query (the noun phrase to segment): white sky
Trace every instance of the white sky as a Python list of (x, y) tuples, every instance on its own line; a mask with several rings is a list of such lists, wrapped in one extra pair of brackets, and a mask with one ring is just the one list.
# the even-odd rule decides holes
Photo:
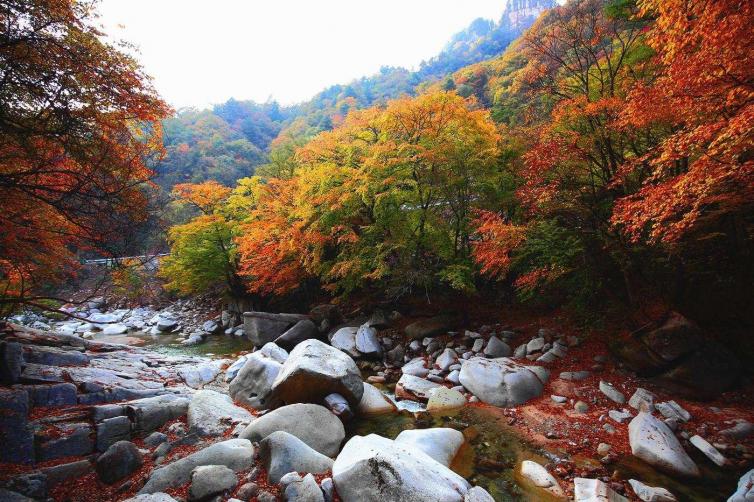
[(102, 0), (99, 7), (101, 22), (109, 35), (129, 41), (140, 48), (140, 60), (164, 98), (175, 107), (193, 106), (202, 107), (225, 101), (231, 97), (262, 102), (271, 97), (285, 104), (303, 101), (330, 85), (373, 74), (383, 65), (415, 67), (423, 60), (437, 54), (452, 34), (463, 29), (476, 17), (485, 17), (497, 21), (502, 13), (506, 0), (124, 0)]

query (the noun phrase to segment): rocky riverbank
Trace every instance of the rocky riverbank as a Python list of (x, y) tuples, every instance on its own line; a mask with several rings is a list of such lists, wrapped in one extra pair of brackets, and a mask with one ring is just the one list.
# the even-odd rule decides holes
[[(161, 310), (109, 311), (93, 303), (75, 312), (80, 320), (23, 319), (36, 328), (7, 324), (1, 334), (2, 373), (0, 430), (3, 436), (0, 500), (291, 500), (295, 501), (434, 500), (482, 501), (515, 498), (534, 500), (716, 500), (747, 501), (754, 497), (752, 465), (754, 418), (747, 391), (720, 395), (711, 405), (685, 400), (624, 369), (601, 342), (545, 326), (495, 324), (463, 330), (453, 318), (404, 319), (399, 313), (380, 312), (346, 321), (334, 306), (319, 306), (308, 315), (251, 313), (241, 318), (226, 311), (215, 318), (209, 311), (188, 314), (184, 303)], [(249, 352), (233, 358), (164, 355), (147, 349), (102, 340), (126, 340), (133, 332), (182, 333), (183, 341), (223, 336), (249, 338)], [(505, 438), (468, 421), (466, 410), (480, 409), (503, 429), (514, 429), (541, 452), (522, 460), (495, 453), (495, 442)], [(363, 423), (389, 423), (403, 419), (399, 432), (357, 434)], [(504, 472), (512, 474), (504, 486), (488, 481)], [(667, 325), (642, 336), (657, 338)]]

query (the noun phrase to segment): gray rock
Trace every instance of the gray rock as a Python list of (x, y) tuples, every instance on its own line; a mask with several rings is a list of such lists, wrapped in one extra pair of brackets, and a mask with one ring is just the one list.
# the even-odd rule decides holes
[(625, 396), (611, 384), (608, 382), (600, 380), (599, 384), (599, 388), (602, 393), (611, 400), (619, 404), (625, 404), (626, 400)]
[(743, 475), (739, 480), (736, 492), (729, 498), (727, 502), (751, 502), (754, 498), (754, 468)]
[(485, 490), (478, 486), (476, 486), (467, 491), (465, 495), (464, 494), (463, 502), (494, 502), (493, 497)]
[(330, 470), (333, 464), (333, 460), (316, 451), (296, 437), (284, 431), (276, 431), (269, 435), (260, 442), (260, 458), (268, 474), (268, 481), (272, 483), (278, 483), (283, 475), (293, 471), (298, 472), (322, 473)]
[(234, 404), (230, 396), (211, 390), (204, 389), (195, 393), (190, 401), (187, 412), (187, 421), (190, 431), (195, 432), (201, 436), (219, 436), (224, 435), (226, 431), (238, 423), (247, 424), (252, 421), (253, 417), (249, 411)]
[(672, 474), (689, 477), (699, 476), (699, 469), (683, 448), (673, 433), (665, 424), (648, 413), (641, 412), (629, 423), (629, 441), (633, 455), (643, 460), (653, 466)]
[(234, 489), (238, 483), (238, 478), (233, 470), (223, 465), (207, 465), (196, 467), (191, 474), (191, 484), (189, 492), (189, 501), (195, 501), (202, 500), (217, 495), (221, 495)]
[(285, 406), (272, 411), (256, 419), (241, 433), (240, 437), (257, 443), (275, 431), (284, 431), (296, 437), (315, 450), (326, 456), (335, 456), (339, 450), (345, 436), (345, 432), (342, 422), (332, 413), (327, 409), (319, 405), (302, 403)]
[(276, 404), (270, 401), (272, 386), (279, 373), (283, 363), (287, 359), (288, 355), (286, 351), (269, 342), (262, 349), (251, 354), (244, 365), (230, 385), (229, 390), (232, 398), (256, 409), (265, 409)]
[(89, 473), (93, 467), (89, 460), (78, 461), (47, 467), (40, 469), (41, 473), (45, 476), (47, 487), (52, 488), (60, 484), (68, 481), (72, 479), (77, 479)]
[(112, 484), (128, 476), (139, 468), (143, 463), (143, 458), (137, 447), (132, 443), (128, 441), (119, 441), (112, 445), (101, 455), (96, 459), (96, 471), (100, 480), (107, 484)]
[(560, 379), (571, 381), (577, 381), (585, 379), (589, 377), (591, 373), (588, 371), (570, 371), (566, 372), (561, 372), (559, 376)]
[(720, 431), (720, 434), (729, 437), (733, 439), (740, 440), (745, 439), (751, 435), (754, 431), (754, 424), (751, 423), (745, 420), (739, 420), (734, 426)]
[(217, 322), (213, 320), (209, 320), (204, 322), (202, 326), (202, 330), (207, 333), (212, 334), (219, 334), (222, 330), (222, 325)]
[(284, 496), (285, 501), (290, 502), (324, 502), (324, 497), (322, 491), (318, 485), (316, 480), (312, 474), (308, 474), (299, 481), (292, 482), (285, 487)]
[(574, 405), (574, 410), (578, 413), (583, 414), (588, 413), (589, 409), (589, 405), (586, 402), (582, 401), (577, 401)]
[(402, 373), (414, 376), (423, 378), (428, 375), (430, 370), (426, 366), (425, 360), (421, 356), (416, 358), (412, 359), (402, 367)]
[(562, 396), (555, 395), (551, 395), (551, 400), (556, 403), (561, 404), (567, 402), (568, 399), (566, 397)]
[(307, 319), (306, 316), (295, 314), (277, 314), (261, 312), (246, 312), (243, 314), (244, 322), (244, 330), (247, 336), (255, 346), (261, 347), (267, 343), (273, 341), (293, 325), (299, 321)]
[(253, 462), (254, 452), (251, 442), (245, 439), (231, 439), (210, 446), (153, 471), (148, 481), (139, 493), (154, 493), (181, 486), (189, 482), (193, 470), (197, 467), (203, 465), (224, 465), (236, 472), (250, 468)]
[(435, 362), (435, 367), (442, 371), (447, 371), (451, 365), (455, 364), (458, 360), (458, 355), (454, 350), (450, 348), (446, 348), (437, 358)]
[(657, 398), (654, 394), (647, 390), (642, 388), (637, 388), (635, 392), (629, 400), (629, 405), (639, 411), (643, 411), (651, 413), (655, 410), (654, 401)]
[(403, 431), (395, 438), (394, 442), (409, 449), (416, 449), (424, 453), (443, 465), (449, 467), (465, 440), (463, 435), (460, 431), (450, 428), (430, 428), (426, 429), (408, 429)]
[(471, 349), (474, 353), (478, 353), (481, 352), (484, 347), (485, 343), (484, 339), (478, 338), (480, 339), (475, 339)]
[(377, 358), (382, 356), (382, 348), (379, 342), (376, 329), (368, 324), (364, 324), (358, 328), (355, 339), (356, 350), (366, 357), (373, 357)]
[(666, 489), (661, 487), (652, 487), (634, 479), (630, 479), (629, 483), (634, 491), (638, 498), (645, 502), (677, 502), (677, 498), (670, 492)]
[(686, 422), (691, 419), (691, 415), (677, 403), (671, 400), (671, 401), (656, 404), (655, 406), (658, 412), (666, 418), (670, 419), (674, 419), (680, 422)]
[(390, 362), (395, 365), (399, 365), (402, 364), (405, 354), (405, 350), (403, 346), (399, 344), (390, 350), (386, 353), (387, 359)]
[(543, 390), (543, 383), (537, 375), (531, 368), (519, 364), (508, 358), (486, 359), (476, 357), (463, 362), (459, 377), (462, 385), (483, 402), (497, 406), (505, 407), (519, 405), (540, 395)]
[(527, 345), (527, 354), (531, 354), (537, 352), (542, 351), (545, 345), (545, 339), (540, 337), (531, 340)]
[(178, 322), (176, 319), (168, 318), (160, 318), (157, 322), (156, 327), (158, 331), (163, 332), (169, 332), (173, 330), (178, 326)]
[(106, 404), (92, 407), (92, 417), (95, 422), (99, 422), (105, 419), (120, 416), (126, 415), (126, 410), (124, 406), (119, 404)]
[(97, 451), (104, 452), (112, 445), (120, 441), (125, 441), (131, 439), (131, 421), (125, 416), (112, 417), (114, 418), (105, 419), (96, 425), (96, 445)]
[(397, 409), (396, 405), (391, 401), (378, 389), (365, 381), (364, 386), (364, 392), (361, 400), (357, 408), (357, 413), (360, 415), (372, 415), (388, 413), (394, 413)]
[(285, 350), (292, 350), (295, 346), (304, 341), (312, 338), (316, 338), (319, 334), (318, 330), (314, 322), (309, 319), (304, 319), (299, 321), (278, 337), (276, 338), (274, 343)]
[(0, 341), (0, 382), (7, 384), (17, 383), (21, 375), (24, 363), (23, 347), (20, 343), (12, 342)]
[(565, 493), (555, 477), (546, 470), (543, 466), (536, 462), (528, 460), (524, 460), (521, 465), (520, 470), (521, 475), (536, 487), (547, 492), (550, 496), (563, 499), (565, 497)]
[(363, 394), (363, 384), (360, 371), (353, 360), (346, 354), (318, 340), (305, 340), (292, 351), (282, 367), (272, 386), (272, 397), (287, 404), (303, 402), (321, 402), (330, 393), (338, 393), (345, 397), (353, 407), (357, 406)]
[(34, 502), (34, 499), (25, 496), (17, 492), (11, 491), (0, 487), (0, 499), (4, 502)]
[(126, 410), (134, 425), (133, 429), (135, 433), (143, 434), (151, 432), (159, 428), (167, 422), (174, 420), (186, 414), (190, 400), (184, 397), (169, 394), (157, 396), (131, 401), (125, 404)]
[(257, 483), (251, 482), (247, 482), (241, 486), (238, 490), (236, 494), (239, 499), (243, 501), (247, 501), (251, 500), (258, 495), (259, 491), (259, 487)]
[(608, 415), (610, 418), (616, 422), (621, 423), (632, 418), (634, 416), (626, 410), (609, 410)]
[(405, 327), (404, 331), (409, 338), (414, 340), (439, 335), (446, 332), (450, 329), (450, 319), (446, 316), (438, 316), (430, 318), (422, 319), (414, 322)]
[(225, 371), (225, 382), (229, 383), (233, 381), (245, 364), (248, 359), (249, 355), (242, 355), (228, 367)]
[(527, 344), (521, 344), (516, 348), (514, 352), (513, 357), (518, 359), (520, 358), (524, 358), (527, 354)]
[(29, 394), (30, 404), (35, 407), (54, 407), (70, 405), (77, 405), (77, 390), (75, 385), (70, 383), (61, 383), (49, 385), (28, 385), (23, 387)]
[(153, 494), (141, 494), (131, 498), (125, 500), (124, 502), (178, 502), (173, 498), (165, 493), (158, 492)]
[(324, 478), (320, 484), (320, 489), (322, 490), (325, 502), (333, 502), (335, 493), (335, 489), (334, 484), (331, 478)]
[(629, 502), (628, 499), (619, 494), (613, 490), (605, 483), (598, 479), (574, 478), (574, 502)]
[(720, 467), (727, 465), (727, 459), (711, 444), (699, 435), (695, 435), (690, 438), (690, 443), (699, 449), (703, 454)]
[(187, 385), (195, 389), (199, 389), (204, 385), (214, 380), (221, 373), (224, 360), (214, 360), (212, 361), (195, 365), (191, 365), (185, 366), (178, 371), (178, 373)]
[(35, 438), (36, 450), (36, 461), (46, 461), (69, 456), (80, 456), (89, 454), (94, 451), (94, 442), (92, 438), (92, 427), (86, 423), (61, 423), (55, 425), (56, 432), (50, 436), (45, 433), (37, 433)]
[(37, 364), (47, 366), (85, 366), (89, 364), (89, 357), (82, 353), (74, 350), (65, 350), (57, 347), (27, 346), (24, 352), (24, 360), (28, 363)]
[(407, 399), (426, 401), (429, 399), (431, 391), (443, 386), (439, 384), (425, 379), (408, 374), (403, 374), (396, 385), (396, 396), (400, 398)]
[(489, 340), (485, 349), (484, 350), (484, 354), (489, 357), (493, 358), (506, 357), (510, 356), (512, 352), (511, 348), (504, 342), (495, 336), (492, 336)]
[(149, 447), (156, 447), (168, 440), (168, 436), (160, 432), (154, 432), (148, 436), (144, 440), (144, 444)]
[(34, 458), (34, 435), (28, 422), (29, 404), (28, 394), (25, 390), (0, 388), (0, 408), (2, 412), (0, 416), (0, 441), (3, 446), (0, 450), (0, 462), (5, 462), (23, 464), (32, 462)]
[(339, 394), (334, 393), (325, 397), (324, 403), (327, 408), (343, 422), (347, 422), (353, 418), (353, 412), (347, 400)]
[(330, 338), (330, 344), (334, 347), (354, 357), (358, 357), (360, 354), (356, 347), (356, 335), (358, 331), (358, 327), (349, 327), (339, 328)]
[(343, 502), (359, 502), (371, 500), (426, 502), (446, 501), (451, 502), (460, 502), (470, 486), (462, 477), (416, 448), (410, 448), (374, 434), (363, 437), (355, 435), (344, 447), (332, 467), (333, 478), (338, 494)]

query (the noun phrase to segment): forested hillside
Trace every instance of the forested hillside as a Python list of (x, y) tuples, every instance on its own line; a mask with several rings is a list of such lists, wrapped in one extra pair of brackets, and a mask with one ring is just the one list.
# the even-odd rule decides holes
[(516, 0), (508, 3), (499, 22), (479, 18), (465, 30), (453, 36), (441, 53), (420, 65), (417, 71), (396, 67), (383, 67), (378, 74), (356, 80), (347, 84), (336, 84), (319, 93), (306, 103), (283, 107), (274, 102), (262, 104), (232, 99), (209, 110), (180, 110), (176, 117), (164, 121), (166, 157), (157, 167), (158, 183), (168, 189), (178, 183), (214, 180), (224, 184), (231, 184), (238, 179), (254, 174), (255, 168), (268, 162), (271, 146), (281, 150), (273, 156), (273, 163), (278, 162), (290, 143), (298, 144), (320, 132), (330, 130), (341, 123), (350, 110), (366, 108), (405, 95), (415, 95), (419, 86), (434, 82), (465, 66), (498, 55), (527, 28), (533, 23), (541, 12), (556, 5), (554, 0)]

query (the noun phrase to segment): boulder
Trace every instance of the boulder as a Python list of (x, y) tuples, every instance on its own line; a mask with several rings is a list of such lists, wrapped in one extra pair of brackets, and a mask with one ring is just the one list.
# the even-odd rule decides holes
[(358, 331), (358, 327), (343, 327), (334, 332), (330, 338), (330, 344), (334, 347), (354, 357), (358, 357), (360, 354), (356, 347), (356, 335)]
[(366, 357), (378, 358), (382, 356), (382, 348), (379, 342), (376, 329), (368, 324), (364, 324), (358, 328), (355, 339), (356, 349), (359, 353)]
[(426, 337), (433, 337), (447, 332), (450, 328), (451, 321), (448, 316), (436, 316), (430, 318), (422, 319), (414, 322), (405, 327), (404, 332), (411, 339), (422, 339)]
[(739, 359), (727, 348), (707, 335), (694, 323), (677, 313), (670, 313), (661, 325), (656, 327), (638, 331), (629, 337), (622, 337), (611, 342), (610, 348), (628, 367), (643, 377), (652, 377), (655, 382), (669, 391), (684, 397), (694, 399), (713, 399), (736, 384), (742, 372), (743, 367)]
[(276, 431), (284, 431), (296, 437), (321, 454), (332, 457), (336, 455), (345, 436), (345, 432), (342, 422), (331, 412), (327, 408), (314, 404), (299, 403), (281, 407), (266, 414), (252, 421), (244, 430), (239, 437), (258, 442)]
[(299, 321), (274, 340), (275, 344), (286, 350), (291, 350), (300, 343), (306, 340), (318, 337), (319, 333), (317, 328), (313, 321), (309, 319), (304, 319)]
[(191, 474), (191, 484), (189, 492), (189, 501), (196, 501), (203, 500), (216, 495), (221, 495), (234, 489), (238, 483), (238, 478), (233, 470), (223, 465), (208, 465), (196, 467)]
[(307, 402), (321, 402), (330, 393), (338, 393), (345, 397), (352, 406), (357, 406), (363, 394), (363, 384), (360, 371), (350, 356), (318, 340), (306, 340), (297, 346), (290, 354), (272, 385), (272, 398), (288, 404)]
[(284, 431), (276, 431), (264, 438), (260, 443), (260, 459), (268, 474), (268, 481), (272, 483), (278, 483), (281, 477), (290, 472), (307, 472), (317, 474), (326, 472), (332, 468), (333, 460), (311, 448), (298, 438)]
[(541, 395), (543, 391), (543, 382), (532, 367), (523, 366), (508, 358), (488, 359), (474, 357), (463, 362), (459, 377), (461, 384), (483, 402), (496, 406), (505, 407), (516, 406)]
[(229, 391), (233, 399), (256, 409), (264, 409), (276, 405), (270, 401), (272, 385), (288, 355), (283, 349), (272, 343), (268, 343), (261, 349), (248, 356), (244, 365), (230, 384)]
[(463, 435), (460, 431), (450, 428), (430, 428), (428, 429), (410, 429), (402, 431), (395, 439), (395, 443), (410, 449), (418, 449), (446, 467), (449, 467), (465, 440)]
[(100, 480), (107, 484), (112, 484), (128, 476), (139, 468), (143, 463), (143, 458), (136, 445), (128, 441), (118, 441), (112, 445), (101, 455), (97, 458), (95, 466), (96, 471)]
[(754, 468), (743, 475), (739, 480), (736, 491), (728, 500), (728, 502), (751, 502), (754, 498)]
[(247, 336), (255, 346), (260, 347), (276, 339), (292, 326), (298, 322), (307, 318), (307, 316), (296, 314), (279, 314), (260, 312), (243, 312), (244, 324), (244, 330)]
[(28, 422), (28, 416), (30, 408), (28, 394), (25, 390), (17, 389), (0, 388), (0, 427), (0, 441), (3, 446), (0, 450), (0, 462), (16, 463), (20, 464), (31, 463), (34, 459), (34, 436), (32, 428)]
[(126, 411), (133, 424), (133, 431), (140, 434), (149, 433), (159, 428), (165, 423), (176, 419), (186, 414), (189, 403), (189, 399), (184, 397), (171, 394), (140, 399), (129, 402), (125, 404)]
[(449, 348), (445, 348), (435, 361), (435, 367), (442, 371), (446, 371), (454, 364), (458, 361), (458, 355), (455, 350)]
[(565, 493), (555, 477), (546, 470), (543, 466), (536, 462), (528, 460), (524, 460), (521, 464), (520, 469), (521, 476), (530, 482), (536, 487), (548, 492), (552, 496), (560, 498), (565, 498)]
[(629, 424), (629, 441), (633, 455), (653, 466), (672, 474), (687, 477), (694, 477), (699, 476), (700, 472), (694, 461), (690, 458), (668, 426), (650, 414), (641, 411)]
[(220, 373), (226, 360), (213, 360), (213, 361), (192, 365), (185, 366), (178, 370), (179, 375), (190, 388), (198, 389), (208, 383), (213, 381)]
[(605, 483), (598, 479), (574, 478), (574, 502), (629, 502), (627, 498), (617, 493), (613, 490)]
[(344, 447), (332, 467), (333, 479), (338, 494), (343, 502), (360, 502), (369, 500), (427, 502), (460, 502), (470, 487), (466, 480), (418, 449), (410, 448), (375, 434), (364, 436), (354, 436)]
[(427, 411), (442, 411), (460, 408), (466, 405), (466, 399), (463, 394), (455, 390), (444, 387), (439, 387), (430, 391), (429, 398), (427, 404)]
[(509, 345), (508, 345), (495, 336), (491, 336), (485, 348), (483, 354), (491, 358), (509, 357), (512, 353), (512, 350)]
[(102, 452), (106, 451), (109, 447), (117, 442), (131, 439), (131, 423), (127, 416), (118, 416), (112, 418), (104, 419), (96, 425), (96, 445), (97, 451)]
[(299, 480), (296, 480), (286, 485), (284, 492), (284, 500), (288, 502), (324, 502), (324, 495), (311, 472)]
[(357, 413), (365, 416), (397, 412), (397, 406), (378, 389), (365, 381), (363, 396), (356, 409)]
[(666, 489), (661, 487), (651, 487), (635, 479), (631, 479), (628, 481), (638, 498), (645, 502), (677, 502), (677, 498), (670, 492)]
[(253, 462), (254, 450), (249, 439), (232, 439), (214, 444), (153, 471), (149, 479), (139, 493), (143, 494), (160, 492), (182, 486), (190, 481), (192, 471), (198, 466), (207, 465), (223, 465), (236, 472), (250, 468)]
[(426, 361), (421, 357), (417, 357), (412, 359), (402, 367), (402, 373), (414, 376), (423, 378), (428, 375), (430, 370), (426, 365)]
[(202, 331), (203, 331), (209, 334), (220, 334), (222, 331), (222, 325), (216, 321), (212, 320), (208, 320), (203, 323), (202, 327)]
[(236, 406), (228, 395), (207, 389), (198, 391), (194, 394), (188, 407), (187, 416), (187, 421), (190, 431), (194, 432), (201, 436), (221, 436), (229, 429), (238, 423), (247, 424), (252, 421), (253, 417), (246, 409)]
[(404, 399), (423, 401), (427, 402), (430, 396), (430, 392), (442, 386), (440, 384), (408, 374), (403, 374), (396, 385), (395, 393), (396, 397)]
[(248, 359), (249, 355), (242, 355), (228, 367), (225, 371), (225, 382), (228, 383), (232, 382), (239, 372), (243, 367)]
[(174, 330), (178, 326), (178, 322), (176, 319), (168, 318), (159, 318), (156, 324), (157, 330), (161, 332), (168, 332)]

